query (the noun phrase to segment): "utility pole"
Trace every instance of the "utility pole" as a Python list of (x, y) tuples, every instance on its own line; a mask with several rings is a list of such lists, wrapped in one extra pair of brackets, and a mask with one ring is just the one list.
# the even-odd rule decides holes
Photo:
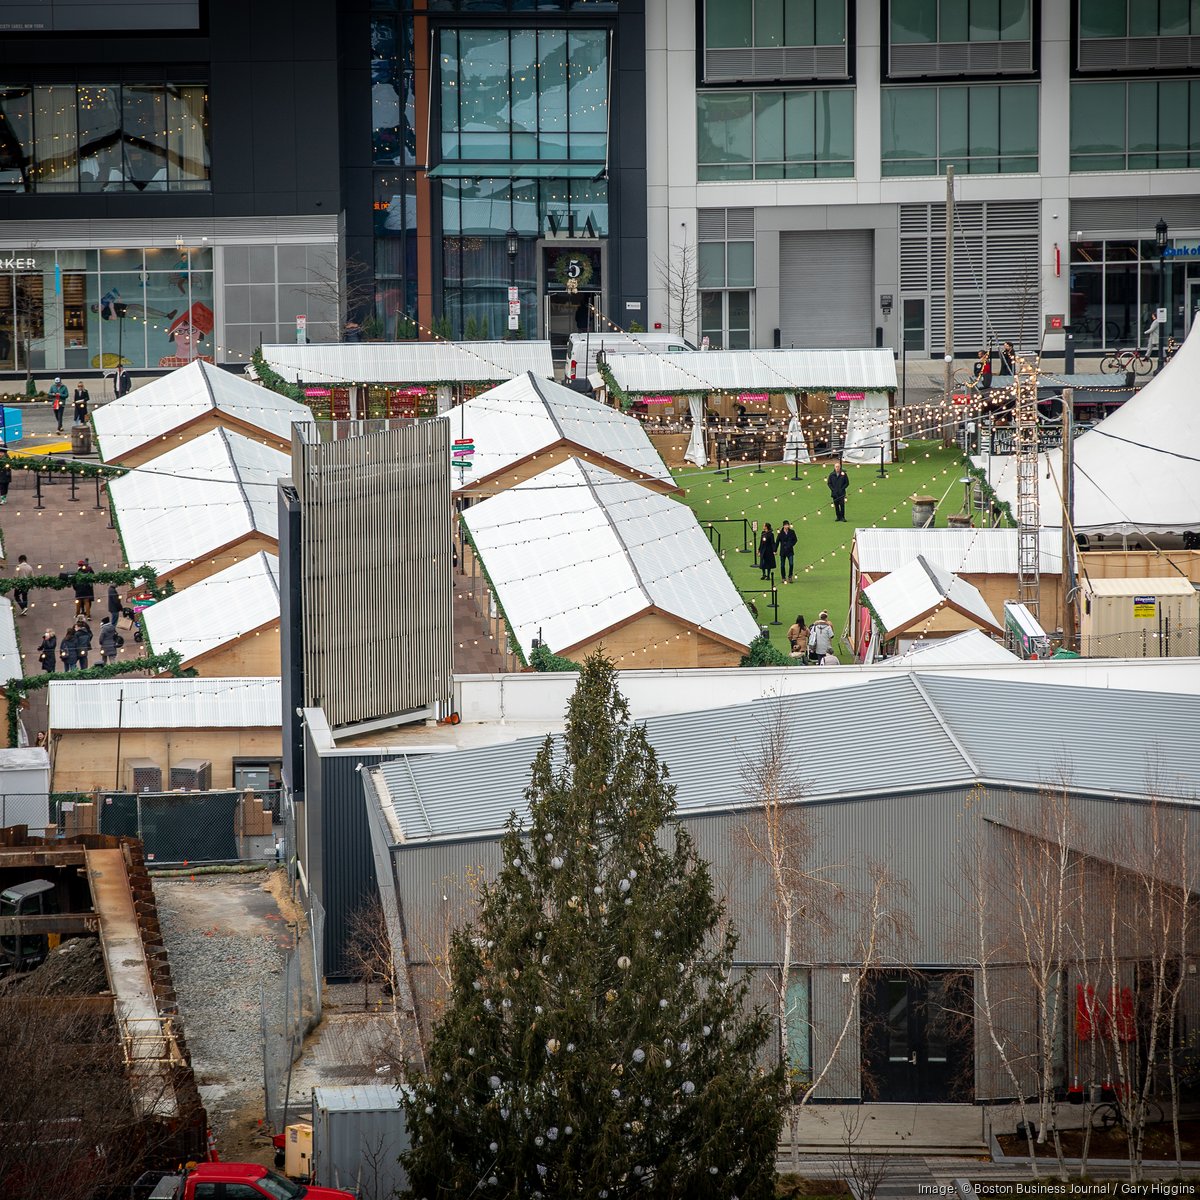
[(1037, 402), (1038, 372), (1025, 358), (1018, 358), (1015, 368), (1016, 395), (1014, 427), (1017, 474), (1018, 581), (1018, 601), (1026, 606), (1034, 618), (1040, 620), (1040, 529), (1038, 429)]
[(953, 382), (954, 331), (953, 314), (954, 298), (953, 287), (954, 197), (954, 165), (948, 165), (946, 169), (945, 288), (944, 323), (944, 394), (943, 444), (948, 444), (947, 437)]
[(1073, 422), (1073, 389), (1068, 388), (1063, 391), (1062, 492), (1063, 507), (1061, 564), (1062, 568), (1063, 645), (1066, 650), (1074, 650), (1077, 636), (1076, 603), (1076, 544), (1074, 535)]

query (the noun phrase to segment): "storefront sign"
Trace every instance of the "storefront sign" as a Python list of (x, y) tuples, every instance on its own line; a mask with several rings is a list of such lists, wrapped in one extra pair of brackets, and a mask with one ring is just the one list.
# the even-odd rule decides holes
[(295, 319), (296, 343), (302, 345), (307, 343), (307, 318), (306, 314), (298, 314)]
[(846, 403), (861, 402), (865, 400), (865, 393), (860, 391), (837, 391), (835, 394), (836, 401)]
[(763, 392), (746, 392), (744, 393), (739, 393), (738, 398), (739, 402), (752, 403), (765, 403), (769, 401), (769, 393)]
[(1153, 619), (1156, 615), (1156, 598), (1152, 596), (1134, 596), (1133, 601), (1133, 618), (1144, 618)]
[(428, 389), (423, 386), (411, 386), (411, 387), (400, 389), (398, 395), (406, 397), (422, 397), (428, 394)]
[(1184, 245), (1168, 246), (1163, 253), (1163, 258), (1190, 257), (1200, 257), (1200, 244), (1190, 246)]
[(640, 398), (640, 402), (649, 405), (663, 405), (673, 403), (674, 397), (670, 396), (644, 396)]
[(0, 270), (37, 270), (37, 258), (32, 256), (15, 256), (10, 253), (0, 251)]
[(329, 397), (331, 393), (330, 389), (314, 388), (306, 388), (304, 393), (306, 398), (325, 398)]

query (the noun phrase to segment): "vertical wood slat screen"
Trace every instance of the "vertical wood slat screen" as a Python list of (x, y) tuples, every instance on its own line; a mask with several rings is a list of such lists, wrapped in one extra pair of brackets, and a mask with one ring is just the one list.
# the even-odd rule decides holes
[(297, 426), (293, 435), (293, 478), (301, 503), (301, 578), (305, 703), (323, 708), (332, 729), (429, 708), (448, 714), (452, 701), (452, 538), (450, 484), (450, 431), (447, 419), (424, 421), (357, 421), (353, 432)]

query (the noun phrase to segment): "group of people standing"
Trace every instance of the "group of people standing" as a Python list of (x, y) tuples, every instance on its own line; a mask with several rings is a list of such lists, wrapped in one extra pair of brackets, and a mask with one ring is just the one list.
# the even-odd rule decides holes
[[(975, 386), (982, 392), (990, 389), (993, 376), (991, 346), (979, 352), (973, 369)], [(1000, 353), (1000, 375), (1005, 376), (1014, 376), (1017, 356), (1013, 343), (1005, 340)]]
[[(62, 382), (60, 377), (56, 377), (49, 390), (49, 394), (58, 431), (62, 431), (65, 411), (69, 393), (67, 387)], [(73, 404), (73, 423), (82, 424), (86, 422), (90, 400), (90, 394), (83, 381), (78, 381), (72, 398)]]
[[(75, 620), (59, 640), (52, 629), (47, 628), (38, 646), (38, 658), (43, 672), (54, 673), (61, 659), (64, 671), (87, 669), (94, 642), (91, 621), (95, 594), (94, 571), (87, 559), (79, 561), (74, 577)], [(116, 628), (123, 606), (116, 584), (109, 584), (107, 598), (108, 615), (103, 616), (97, 638), (102, 666), (114, 661), (124, 640)], [(28, 610), (28, 588), (13, 592), (21, 616)], [(33, 572), (25, 556), (21, 555), (16, 574), (25, 578), (32, 578)]]
[(828, 619), (828, 611), (821, 611), (819, 619), (810, 626), (806, 624), (804, 615), (798, 615), (794, 624), (788, 629), (787, 633), (792, 659), (824, 665), (837, 665), (839, 661), (833, 651), (834, 639), (834, 630)]
[[(778, 566), (783, 584), (788, 584), (794, 576), (794, 558), (798, 534), (786, 518), (777, 533), (770, 522), (765, 523), (758, 538), (756, 564), (761, 572), (760, 579), (767, 580)], [(836, 522), (845, 522), (845, 506), (849, 485), (849, 479), (841, 460), (837, 460), (827, 479), (827, 483), (834, 509)]]

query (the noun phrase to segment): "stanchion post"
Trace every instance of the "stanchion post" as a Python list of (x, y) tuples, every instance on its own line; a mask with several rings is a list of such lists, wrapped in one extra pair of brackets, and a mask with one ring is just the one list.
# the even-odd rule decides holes
[(779, 598), (778, 589), (775, 580), (775, 574), (773, 570), (770, 574), (771, 598), (771, 602), (774, 613), (774, 618), (771, 625), (777, 626), (781, 624), (779, 617)]
[(42, 501), (42, 487), (41, 472), (35, 469), (36, 508), (40, 510), (44, 507)]

